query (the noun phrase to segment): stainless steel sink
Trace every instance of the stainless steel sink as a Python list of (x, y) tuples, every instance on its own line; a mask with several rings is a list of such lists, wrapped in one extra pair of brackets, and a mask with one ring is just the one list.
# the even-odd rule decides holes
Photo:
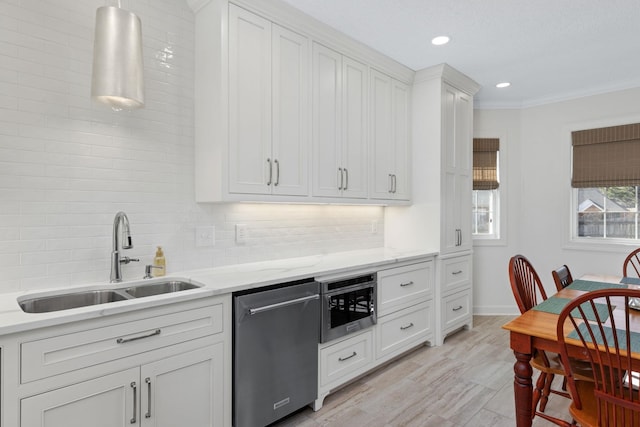
[(121, 301), (131, 299), (127, 295), (113, 290), (90, 290), (86, 291), (48, 296), (37, 297), (20, 301), (19, 304), (23, 311), (27, 313), (44, 313), (57, 311), (112, 302)]
[(168, 281), (164, 282), (143, 284), (124, 289), (125, 292), (135, 298), (145, 297), (188, 290), (199, 288), (199, 286), (188, 282), (180, 281)]
[(180, 280), (168, 280), (148, 283), (141, 283), (125, 288), (87, 290), (53, 295), (37, 296), (17, 300), (22, 310), (27, 313), (44, 313), (114, 302), (138, 298), (177, 292), (198, 288), (201, 286)]

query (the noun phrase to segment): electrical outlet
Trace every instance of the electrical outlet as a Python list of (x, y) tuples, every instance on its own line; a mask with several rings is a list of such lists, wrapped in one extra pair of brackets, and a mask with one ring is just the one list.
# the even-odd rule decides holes
[(240, 244), (245, 243), (248, 236), (248, 230), (246, 225), (244, 224), (236, 224), (235, 228), (236, 234), (235, 232), (236, 243)]
[(371, 223), (371, 234), (377, 234), (378, 232), (378, 220), (372, 220)]
[(196, 247), (206, 247), (215, 245), (215, 226), (199, 226), (201, 227), (196, 227), (195, 232), (195, 241)]

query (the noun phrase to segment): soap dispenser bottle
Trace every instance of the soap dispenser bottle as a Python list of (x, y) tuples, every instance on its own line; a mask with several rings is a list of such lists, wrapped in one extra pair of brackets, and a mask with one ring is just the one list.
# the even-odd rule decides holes
[(154, 268), (153, 273), (154, 277), (158, 277), (166, 275), (166, 262), (164, 254), (161, 246), (158, 246), (155, 255), (153, 263), (154, 266), (160, 268)]

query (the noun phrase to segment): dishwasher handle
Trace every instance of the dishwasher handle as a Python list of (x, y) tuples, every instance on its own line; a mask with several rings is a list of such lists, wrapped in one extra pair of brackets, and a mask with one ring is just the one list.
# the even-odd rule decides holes
[(319, 299), (319, 294), (315, 294), (308, 296), (299, 298), (281, 302), (269, 305), (253, 308), (248, 309), (248, 314), (253, 315), (272, 310), (284, 307), (301, 303), (313, 300)]

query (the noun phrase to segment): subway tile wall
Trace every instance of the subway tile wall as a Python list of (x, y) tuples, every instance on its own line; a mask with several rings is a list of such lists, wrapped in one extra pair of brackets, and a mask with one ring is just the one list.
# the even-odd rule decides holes
[[(198, 204), (194, 202), (193, 168), (194, 16), (185, 0), (122, 0), (122, 6), (141, 17), (144, 42), (146, 108), (135, 111), (116, 111), (91, 103), (90, 91), (93, 33), (96, 8), (118, 3), (114, 0), (1, 0), (0, 5), (0, 292), (65, 286), (108, 280), (114, 215), (122, 209), (130, 218), (134, 247), (125, 254), (141, 260), (123, 267), (124, 279), (142, 278), (144, 265), (151, 262), (157, 244), (164, 247), (169, 272), (190, 269), (383, 246), (383, 208), (320, 205)], [(195, 245), (196, 226), (215, 226), (216, 246), (202, 248)], [(235, 224), (246, 225), (247, 241), (238, 245), (235, 240)], [(377, 232), (371, 232), (374, 221), (378, 226)]]

